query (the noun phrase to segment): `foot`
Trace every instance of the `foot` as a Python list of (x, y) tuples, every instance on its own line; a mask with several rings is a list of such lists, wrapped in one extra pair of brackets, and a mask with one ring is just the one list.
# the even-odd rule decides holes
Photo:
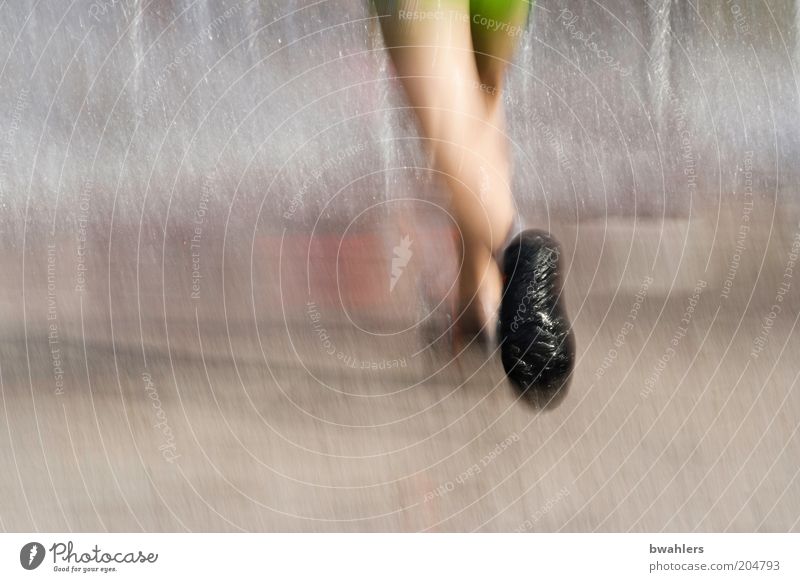
[(563, 304), (560, 258), (560, 247), (554, 239), (542, 231), (526, 230), (513, 239), (505, 251), (502, 265), (504, 289), (500, 311), (500, 336), (502, 361), (506, 372), (513, 385), (528, 402), (545, 407), (558, 403), (566, 392), (574, 365), (575, 356), (574, 335)]

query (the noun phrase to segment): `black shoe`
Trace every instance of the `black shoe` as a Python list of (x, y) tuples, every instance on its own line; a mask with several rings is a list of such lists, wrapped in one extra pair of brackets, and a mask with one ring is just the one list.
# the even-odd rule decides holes
[(575, 354), (574, 335), (563, 304), (560, 265), (560, 245), (543, 231), (527, 230), (515, 237), (506, 249), (501, 266), (504, 278), (504, 289), (499, 318), (499, 334), (503, 366), (513, 385), (529, 403), (543, 407), (552, 406), (560, 401), (566, 393), (574, 366)]

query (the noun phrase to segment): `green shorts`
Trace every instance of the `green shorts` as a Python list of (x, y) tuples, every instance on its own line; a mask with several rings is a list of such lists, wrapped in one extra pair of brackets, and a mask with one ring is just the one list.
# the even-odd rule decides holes
[(471, 31), (475, 51), (499, 57), (508, 58), (514, 47), (518, 38), (521, 37), (528, 23), (530, 14), (535, 0), (469, 0)]
[(372, 0), (379, 16), (389, 18), (381, 22), (393, 29), (397, 24), (412, 25), (416, 19), (430, 18), (440, 10), (448, 6), (462, 10), (468, 8), (469, 21), (474, 48), (478, 61), (490, 61), (495, 58), (505, 61), (510, 59), (527, 25), (535, 0)]
[(502, 32), (513, 35), (520, 34), (527, 24), (529, 15), (536, 0), (469, 0), (471, 22), (474, 30), (478, 27), (490, 32)]

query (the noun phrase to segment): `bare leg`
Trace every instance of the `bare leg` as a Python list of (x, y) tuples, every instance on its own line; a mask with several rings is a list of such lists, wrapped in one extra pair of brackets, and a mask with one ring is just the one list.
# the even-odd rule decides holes
[(463, 249), (464, 266), (459, 285), (462, 325), (491, 330), (504, 287), (499, 325), (501, 357), (505, 371), (522, 398), (533, 405), (553, 406), (566, 392), (575, 362), (575, 338), (563, 303), (559, 245), (549, 233), (527, 229), (512, 240), (503, 258), (506, 281), (501, 284), (500, 270), (492, 256), (504, 242), (512, 223), (513, 204), (509, 187), (510, 170), (508, 144), (504, 136), (504, 117), (500, 98), (505, 70), (530, 9), (528, 0), (374, 0), (391, 9), (382, 21), (386, 42), (439, 169), (445, 176), (452, 195), (452, 207), (465, 241)]
[(380, 19), (386, 43), (434, 158), (437, 169), (442, 173), (451, 193), (451, 204), (464, 240), (463, 252), (464, 266), (459, 278), (459, 300), (465, 327), (481, 328), (495, 317), (501, 294), (501, 277), (493, 256), (503, 243), (512, 225), (514, 210), (510, 187), (510, 167), (499, 102), (499, 89), (492, 95), (485, 92), (474, 56), (470, 21), (469, 0), (450, 0), (439, 2), (401, 1), (394, 3), (393, 10)]

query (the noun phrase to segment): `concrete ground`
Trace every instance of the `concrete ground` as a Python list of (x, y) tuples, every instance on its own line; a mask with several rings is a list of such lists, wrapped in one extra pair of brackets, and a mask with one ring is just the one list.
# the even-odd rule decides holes
[(168, 241), (165, 253), (136, 261), (135, 249), (95, 248), (88, 270), (92, 291), (76, 291), (71, 284), (74, 266), (61, 246), (53, 251), (51, 275), (58, 278), (60, 292), (48, 294), (48, 249), (42, 244), (15, 255), (2, 306), (8, 329), (0, 343), (2, 410), (0, 417), (0, 526), (3, 530), (82, 531), (800, 531), (799, 333), (800, 284), (792, 274), (791, 253), (800, 217), (796, 208), (756, 201), (752, 214), (733, 200), (724, 207), (694, 210), (690, 218), (634, 217), (552, 221), (551, 228), (564, 245), (568, 271), (566, 293), (577, 334), (579, 360), (570, 393), (557, 410), (540, 412), (516, 402), (497, 357), (473, 345), (454, 352), (444, 297), (456, 270), (450, 231), (418, 226), (410, 231), (410, 257), (390, 291), (392, 259), (404, 233), (377, 222), (345, 235), (275, 231), (258, 236), (251, 255), (204, 255), (200, 291), (193, 299), (191, 271), (174, 268), (181, 241)]

